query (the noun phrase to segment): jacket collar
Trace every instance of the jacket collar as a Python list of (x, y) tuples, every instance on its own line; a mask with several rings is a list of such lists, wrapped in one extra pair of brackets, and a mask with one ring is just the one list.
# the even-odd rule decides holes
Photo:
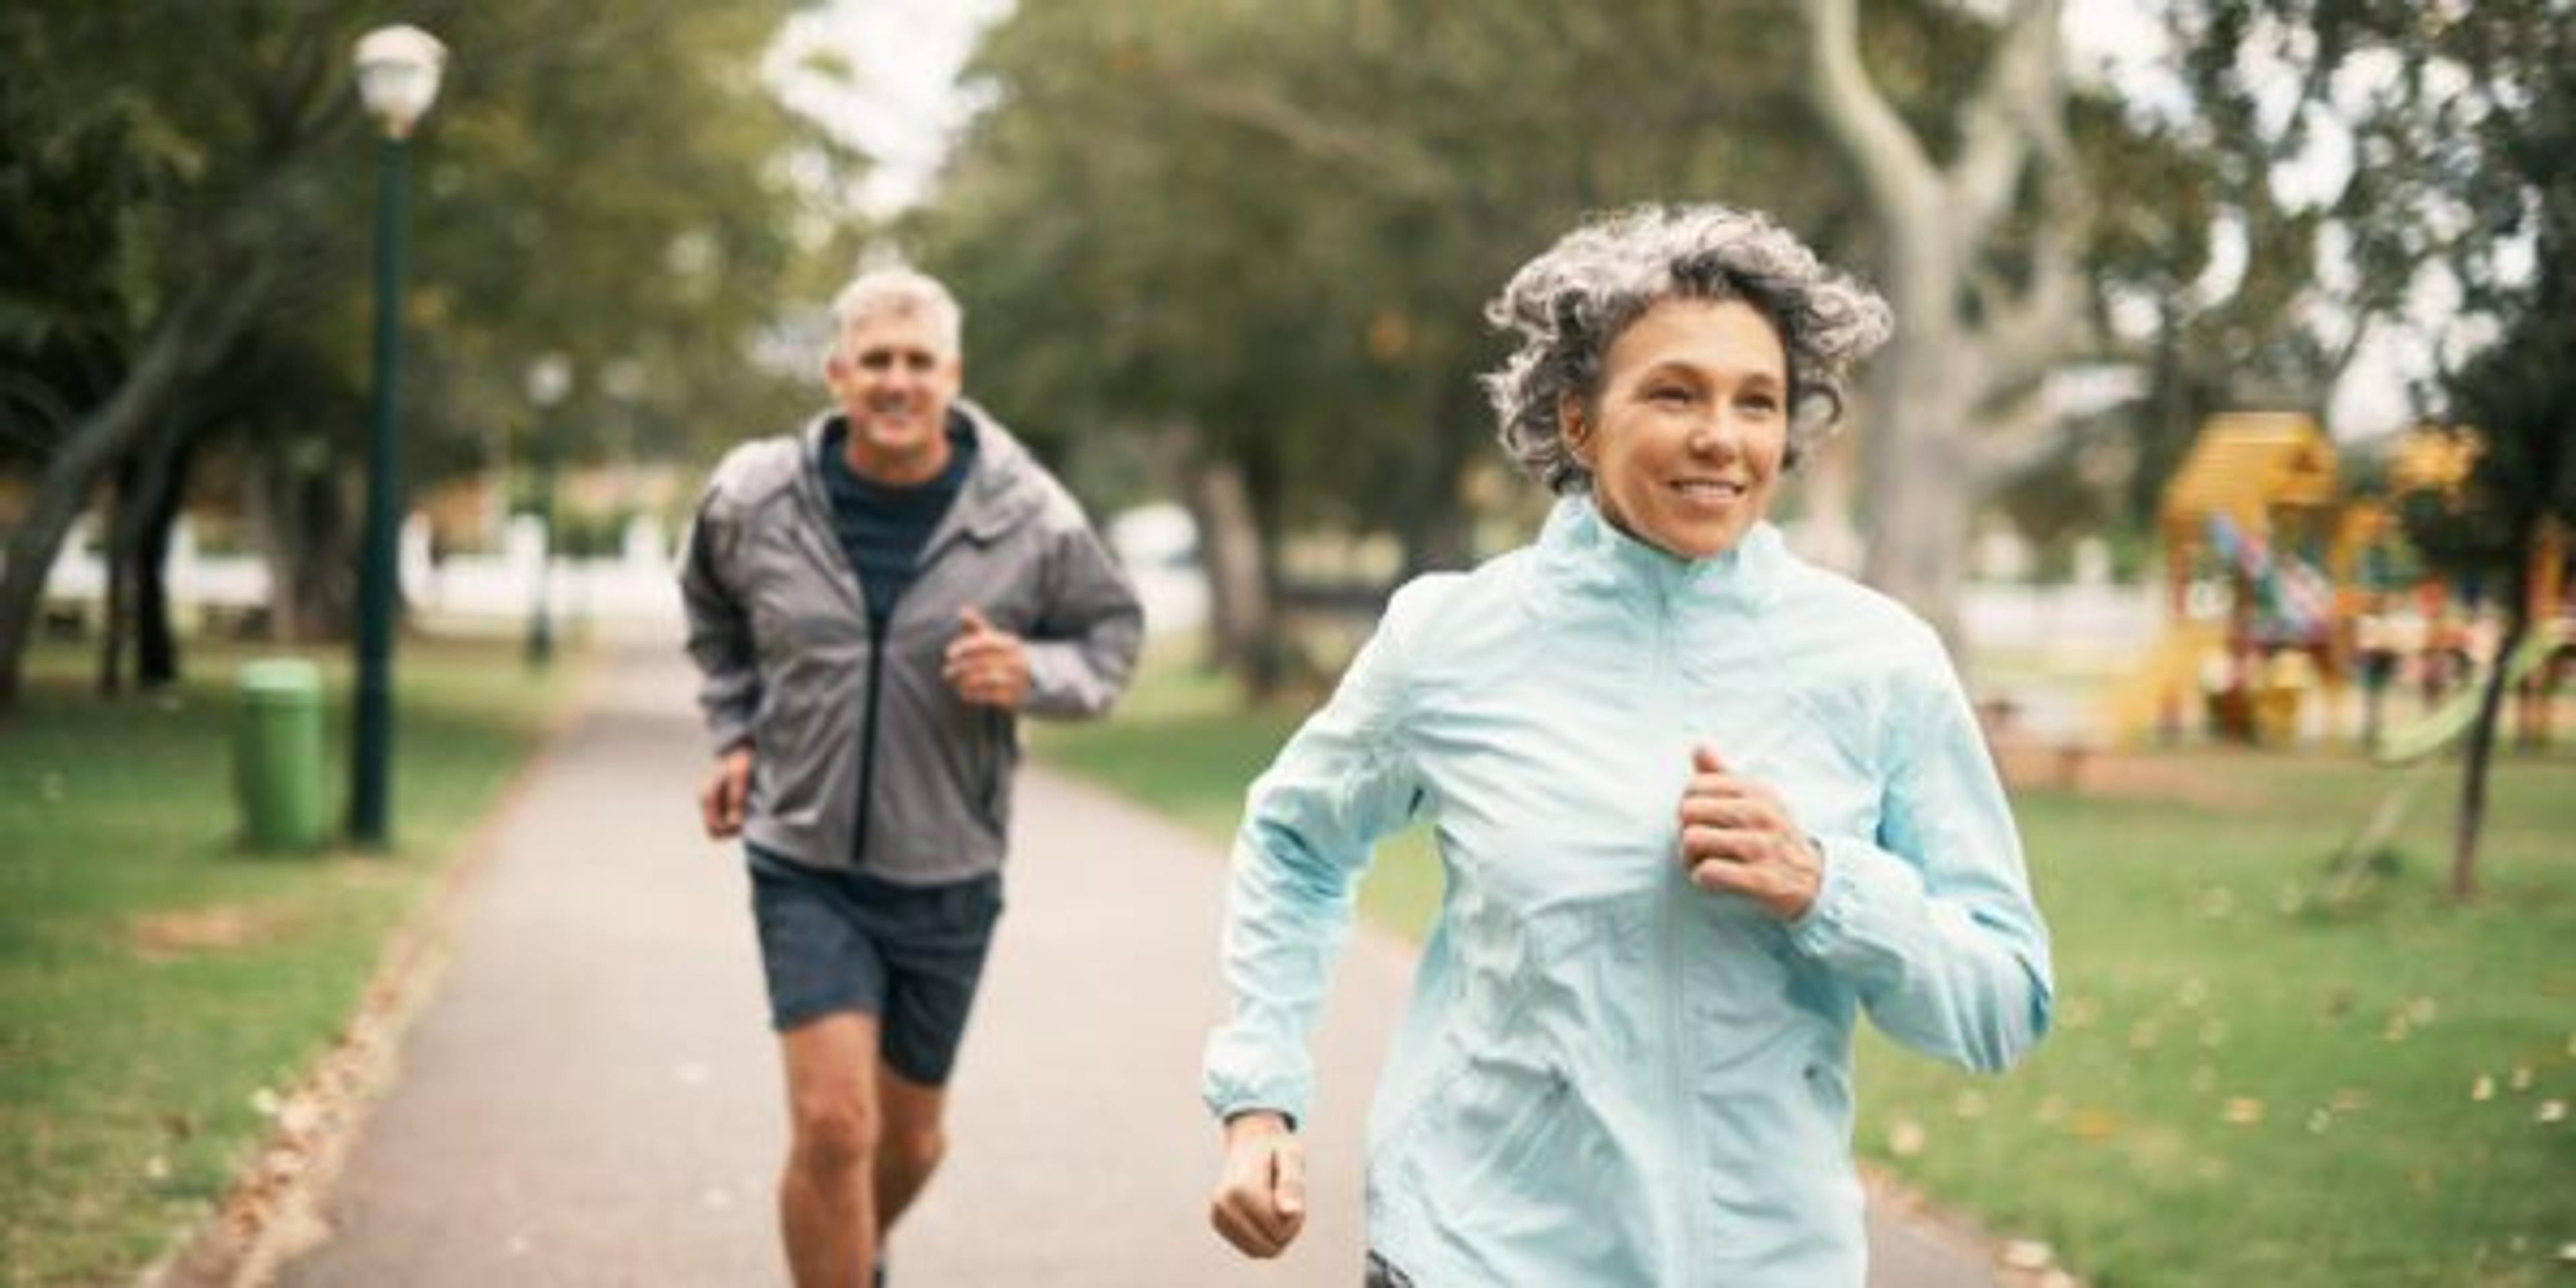
[(1542, 565), (1554, 581), (1575, 592), (1609, 596), (1672, 610), (1692, 604), (1729, 604), (1756, 610), (1767, 605), (1790, 557), (1779, 531), (1767, 521), (1756, 522), (1732, 548), (1705, 559), (1689, 560), (1633, 538), (1605, 520), (1588, 494), (1562, 497), (1553, 508), (1537, 543)]
[[(932, 539), (935, 546), (946, 533), (961, 531), (981, 544), (989, 544), (1035, 512), (1044, 501), (1043, 491), (1035, 485), (1033, 461), (1025, 447), (987, 411), (962, 397), (951, 406), (968, 420), (976, 439), (976, 460), (948, 515)], [(836, 411), (826, 411), (811, 418), (799, 435), (804, 468), (802, 484), (812, 502), (828, 513), (829, 503), (822, 484), (821, 458), (827, 439), (827, 429)]]

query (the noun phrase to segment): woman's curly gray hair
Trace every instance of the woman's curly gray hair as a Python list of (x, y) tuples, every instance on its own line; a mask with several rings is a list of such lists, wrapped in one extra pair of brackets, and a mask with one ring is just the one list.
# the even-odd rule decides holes
[(1571, 395), (1589, 410), (1597, 404), (1609, 349), (1621, 333), (1654, 305), (1668, 299), (1741, 300), (1761, 311), (1779, 331), (1786, 355), (1791, 419), (1786, 459), (1792, 465), (1838, 424), (1844, 413), (1850, 364), (1882, 345), (1894, 329), (1891, 309), (1870, 287), (1821, 263), (1808, 247), (1761, 213), (1715, 205), (1642, 205), (1585, 223), (1521, 268), (1485, 311), (1490, 323), (1519, 333), (1519, 346), (1501, 368), (1483, 377), (1503, 448), (1521, 469), (1559, 494), (1589, 489), (1591, 477), (1560, 437), (1560, 406)]

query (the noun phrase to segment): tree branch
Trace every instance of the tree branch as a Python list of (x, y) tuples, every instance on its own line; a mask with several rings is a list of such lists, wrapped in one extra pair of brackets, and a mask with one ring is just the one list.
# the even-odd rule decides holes
[(1976, 495), (1989, 495), (2103, 435), (2127, 432), (2129, 423), (2123, 418), (2097, 414), (2080, 418), (2071, 430), (2051, 403), (2046, 381), (2034, 381), (2004, 403), (1990, 419), (1988, 431), (1973, 441), (1970, 469)]
[(1449, 200), (1464, 188), (1453, 169), (1421, 150), (1389, 144), (1390, 135), (1329, 120), (1245, 81), (1209, 81), (1167, 61), (1156, 69), (1173, 98), (1210, 116), (1277, 141), (1306, 158), (1355, 175), (1388, 195), (1429, 203)]
[(2064, 216), (2044, 215), (2033, 252), (2033, 276), (2030, 286), (2017, 298), (1996, 300), (2000, 308), (1977, 333), (1976, 342), (1986, 357), (1996, 386), (2010, 389), (2036, 380), (2060, 362), (2064, 355), (2089, 343), (2090, 321), (2085, 317), (2083, 284), (2074, 266), (2073, 235)]
[(1954, 226), (1962, 256), (1970, 255), (2009, 206), (2032, 147), (2052, 114), (2043, 109), (2053, 105), (2059, 35), (2055, 0), (2028, 0), (2016, 8), (1975, 94), (1962, 109), (1962, 147), (1947, 176), (1949, 193), (1959, 214)]
[[(2080, 344), (2088, 326), (2075, 237), (2086, 216), (2081, 165), (2065, 129), (2058, 0), (2031, 0), (2018, 9), (1989, 86), (1997, 92), (1997, 107), (2038, 166), (2040, 192), (2029, 287), (2016, 299), (1998, 295), (1979, 337), (1997, 387), (2012, 389), (2037, 380), (2065, 353)], [(1986, 217), (2000, 216), (2000, 205)]]
[(1810, 74), (1805, 81), (1807, 99), (1858, 171), (1874, 207), (1885, 212), (1937, 210), (1941, 185), (1937, 171), (1917, 140), (1871, 80), (1859, 56), (1857, 0), (1802, 0), (1798, 10), (1807, 30)]

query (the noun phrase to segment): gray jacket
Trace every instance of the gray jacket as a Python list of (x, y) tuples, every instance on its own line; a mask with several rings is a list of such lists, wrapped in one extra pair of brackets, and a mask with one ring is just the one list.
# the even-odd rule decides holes
[(1139, 647), (1142, 614), (1131, 588), (1065, 489), (986, 413), (960, 400), (978, 435), (974, 468), (922, 553), (920, 575), (899, 600), (882, 641), (873, 640), (863, 590), (834, 529), (819, 466), (825, 417), (792, 434), (736, 447), (715, 471), (688, 537), (681, 574), (690, 653), (704, 676), (700, 700), (717, 750), (750, 740), (755, 746), (745, 837), (761, 848), (815, 868), (859, 868), (886, 880), (921, 886), (996, 872), (1002, 862), (1019, 741), (1011, 713), (963, 703), (941, 677), (942, 659), (966, 605), (1025, 640), (1032, 680), (1024, 709), (1035, 716), (1085, 717), (1106, 711), (1126, 683)]

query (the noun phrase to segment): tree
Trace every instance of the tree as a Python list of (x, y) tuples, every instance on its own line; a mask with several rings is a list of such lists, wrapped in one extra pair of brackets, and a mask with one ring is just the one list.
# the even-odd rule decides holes
[[(1800, 0), (1807, 43), (1809, 100), (1853, 170), (1875, 231), (1884, 286), (1898, 315), (1898, 334), (1874, 370), (1862, 481), (1862, 508), (1874, 521), (1863, 575), (1956, 637), (1956, 607), (1973, 504), (2054, 430), (2041, 406), (2041, 380), (2083, 342), (2084, 294), (2076, 258), (2085, 216), (2081, 170), (2069, 138), (2057, 0), (2021, 0), (2009, 6), (1975, 89), (1952, 116), (1932, 118), (1956, 135), (1946, 165), (1885, 93), (1864, 58), (1859, 0)], [(2024, 427), (1999, 443), (1976, 438), (1976, 427), (1997, 422)]]
[[(2405, 514), (2409, 536), (2433, 563), (2453, 573), (2486, 574), (2500, 588), (2505, 624), (2481, 688), (2476, 718), (2468, 735), (2452, 852), (2451, 891), (2460, 900), (2475, 895), (2477, 851), (2487, 805), (2489, 776), (2510, 667), (2535, 628), (2528, 587), (2550, 523), (2563, 532), (2576, 531), (2576, 363), (2576, 299), (2564, 239), (2576, 230), (2573, 220), (2556, 232), (2528, 301), (2504, 335), (2446, 378), (2444, 389), (2452, 417), (2478, 444), (2478, 458), (2458, 497), (2448, 506), (2428, 495), (2413, 498)], [(2560, 219), (2576, 216), (2576, 183), (2558, 178)]]
[[(13, 700), (38, 593), (64, 534), (102, 481), (130, 463), (184, 491), (190, 445), (262, 426), (256, 454), (288, 471), (283, 487), (318, 503), (271, 508), (281, 514), (330, 515), (344, 508), (325, 499), (355, 467), (358, 419), (330, 416), (343, 393), (363, 388), (369, 142), (345, 72), (350, 41), (381, 14), (350, 1), (257, 0), (172, 14), (153, 8), (39, 2), (0, 17), (0, 239), (0, 412), (34, 487), (0, 573), (0, 711)], [(593, 373), (632, 372), (615, 395), (596, 379), (561, 414), (565, 426), (626, 417), (726, 439), (783, 417), (782, 385), (753, 367), (748, 350), (797, 264), (798, 193), (777, 164), (792, 146), (831, 167), (852, 159), (788, 117), (750, 73), (788, 2), (695, 8), (647, 0), (556, 0), (523, 6), (438, 5), (419, 15), (458, 51), (449, 89), (417, 143), (416, 260), (406, 317), (420, 376), (405, 383), (406, 450), (414, 479), (483, 463), (494, 426), (525, 422), (522, 374), (536, 352), (569, 350)], [(299, 378), (225, 392), (227, 377), (277, 363)], [(330, 534), (271, 524), (280, 541), (328, 541)]]
[(2467, 5), (2320, 3), (2316, 0), (2190, 0), (2177, 6), (2176, 24), (2195, 52), (2190, 75), (2207, 117), (2228, 137), (2256, 140), (2254, 155), (2275, 160), (2331, 140), (2350, 152), (2350, 168), (2310, 222), (2321, 277), (2329, 282), (2341, 326), (2407, 321), (2430, 301), (2450, 301), (2436, 327), (2446, 347), (2442, 378), (2420, 393), (2425, 407), (2479, 443), (2477, 462), (2456, 498), (2416, 497), (2406, 513), (2409, 535), (2435, 565), (2502, 578), (2507, 624), (2466, 748), (2450, 878), (2455, 896), (2470, 897), (2507, 661), (2532, 629), (2523, 587), (2545, 523), (2576, 519), (2576, 392), (2569, 360), (2576, 343), (2576, 39), (2567, 0), (2485, 0)]
[(2504, 320), (2501, 336), (2446, 375), (2441, 392), (2451, 423), (2475, 434), (2479, 454), (2455, 506), (2416, 505), (2407, 516), (2410, 535), (2434, 562), (2456, 572), (2500, 573), (2505, 621), (2467, 744), (2451, 865), (2451, 893), (2464, 900), (2475, 893), (2475, 868), (2508, 669), (2534, 628), (2529, 587), (2548, 525), (2576, 532), (2576, 303), (2576, 43), (2562, 5), (2491, 6), (2442, 33), (2439, 45), (2485, 76), (2496, 103), (2474, 121), (2478, 160), (2467, 192), (2483, 202), (2476, 225), (2496, 243), (2528, 242), (2533, 260), (2527, 284), (2516, 285), (2511, 269), (2473, 263), (2462, 270), (2478, 299)]

